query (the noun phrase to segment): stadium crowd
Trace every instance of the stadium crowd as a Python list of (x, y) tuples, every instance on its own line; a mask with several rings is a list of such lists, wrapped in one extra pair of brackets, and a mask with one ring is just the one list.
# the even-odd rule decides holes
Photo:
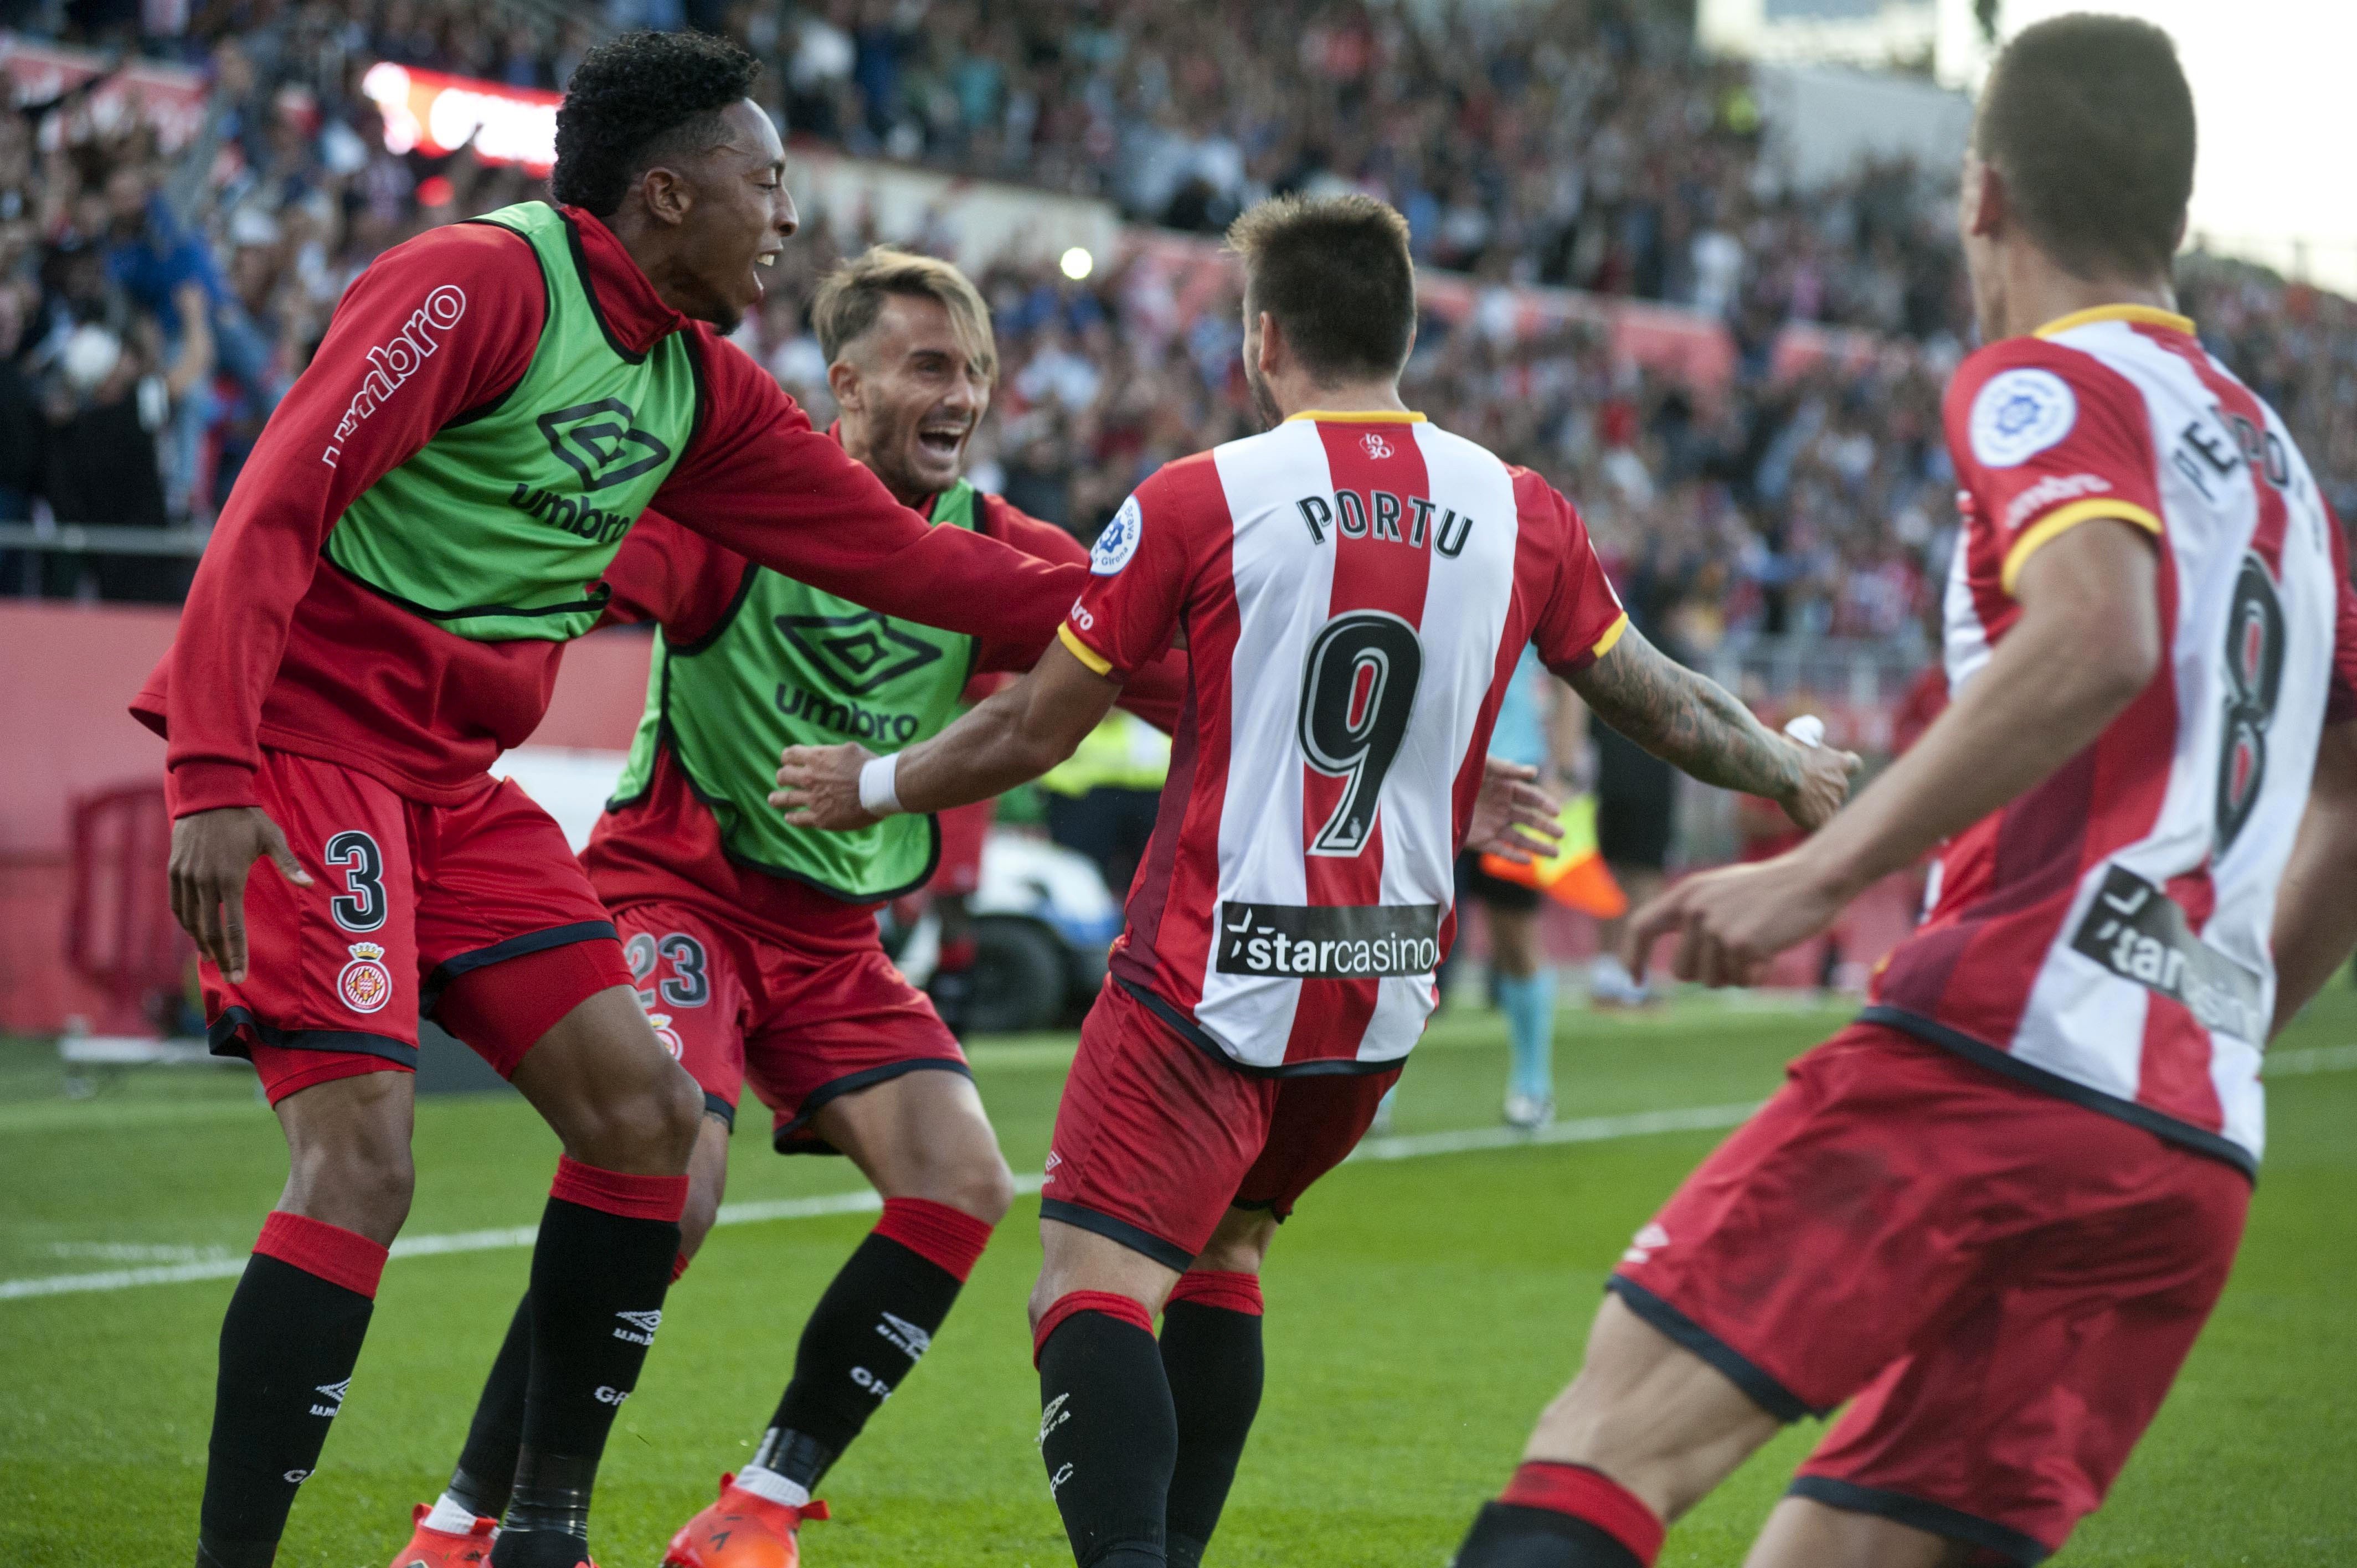
[[(1269, 190), (1360, 187), (1408, 214), (1422, 262), (1494, 283), (1553, 285), (1681, 305), (1726, 322), (1739, 350), (1733, 386), (1703, 395), (1619, 357), (1592, 325), (1517, 332), (1483, 316), (1425, 321), (1408, 387), (1432, 416), (1546, 474), (1581, 502), (1642, 624), (1697, 651), (1736, 630), (1909, 639), (1930, 606), (1954, 524), (1938, 402), (1967, 317), (1943, 182), (1902, 166), (1867, 169), (1834, 190), (1789, 190), (1764, 155), (1759, 108), (1741, 68), (1696, 59), (1684, 31), (1643, 0), (1566, 0), (1434, 16), (1381, 4), (1149, 5), (1141, 0), (763, 4), (618, 0), (608, 22), (726, 29), (769, 62), (764, 90), (793, 132), (851, 150), (1112, 198), (1133, 220), (1206, 231)], [(200, 69), (210, 85), (199, 130), (172, 149), (136, 119), (108, 121), (73, 95), (0, 116), (0, 518), (156, 526), (214, 512), (270, 406), (307, 360), (343, 286), (382, 250), (421, 229), (536, 194), (515, 168), (388, 152), (360, 75), (380, 58), (528, 86), (557, 86), (596, 34), (579, 16), (417, 0), (217, 0), (188, 14), (163, 5), (67, 6), (69, 41), (135, 47)], [(1154, 466), (1248, 429), (1232, 296), (1182, 308), (1163, 270), (1114, 263), (1082, 283), (1011, 260), (986, 269), (1006, 368), (976, 473), (1026, 510), (1089, 536)], [(2184, 266), (2188, 300), (2212, 345), (2285, 413), (2344, 503), (2357, 499), (2357, 306), (2199, 258)], [(823, 420), (824, 371), (805, 309), (819, 272), (876, 235), (813, 211), (764, 311), (738, 338)], [(186, 559), (23, 554), (0, 558), (0, 592), (174, 599), (191, 568)], [(1878, 351), (1771, 375), (1776, 335), (1791, 322), (1858, 327), (1883, 339)]]

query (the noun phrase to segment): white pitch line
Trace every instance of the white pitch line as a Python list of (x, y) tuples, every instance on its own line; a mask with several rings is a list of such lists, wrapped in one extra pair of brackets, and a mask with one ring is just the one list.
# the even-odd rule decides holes
[[(1593, 1143), (1669, 1133), (1725, 1129), (1740, 1123), (1758, 1107), (1757, 1101), (1657, 1111), (1559, 1122), (1537, 1130), (1492, 1127), (1373, 1138), (1364, 1141), (1350, 1157), (1352, 1161), (1392, 1161), (1477, 1152)], [(135, 1288), (237, 1277), (247, 1262), (242, 1255), (103, 1272), (0, 1280), (0, 1302), (70, 1294), (109, 1293)], [(726, 1226), (879, 1211), (881, 1198), (872, 1189), (795, 1198), (723, 1204), (715, 1225)], [(398, 1238), (390, 1256), (403, 1258), (528, 1248), (536, 1240), (537, 1227), (524, 1226)], [(2274, 1053), (2265, 1060), (2267, 1077), (2298, 1076), (2357, 1069), (2357, 1045)], [(1031, 1173), (1015, 1178), (1017, 1195), (1039, 1193), (1042, 1176)]]

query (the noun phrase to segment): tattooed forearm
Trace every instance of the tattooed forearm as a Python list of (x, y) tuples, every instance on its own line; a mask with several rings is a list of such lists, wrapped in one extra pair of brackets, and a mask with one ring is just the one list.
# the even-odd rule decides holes
[(1706, 783), (1783, 801), (1800, 784), (1799, 748), (1764, 726), (1741, 702), (1717, 683), (1669, 660), (1631, 627), (1604, 656), (1567, 679), (1598, 716), (1650, 752)]

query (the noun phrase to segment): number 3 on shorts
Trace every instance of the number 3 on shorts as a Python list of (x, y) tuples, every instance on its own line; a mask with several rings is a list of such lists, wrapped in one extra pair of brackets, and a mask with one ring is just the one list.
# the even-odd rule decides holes
[(382, 879), (383, 863), (379, 846), (368, 832), (354, 830), (339, 832), (327, 843), (323, 860), (327, 867), (343, 872), (345, 892), (331, 900), (330, 912), (339, 928), (356, 933), (374, 932), (385, 924), (389, 904)]

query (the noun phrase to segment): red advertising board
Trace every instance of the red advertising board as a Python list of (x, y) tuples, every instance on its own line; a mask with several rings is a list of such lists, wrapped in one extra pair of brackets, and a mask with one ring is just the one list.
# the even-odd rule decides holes
[(497, 82), (419, 70), (382, 60), (366, 71), (361, 88), (382, 112), (386, 149), (399, 155), (415, 151), (442, 156), (470, 146), (478, 157), (490, 163), (519, 165), (534, 173), (545, 175), (554, 161), (555, 113), (563, 96), (557, 92), (511, 87)]

